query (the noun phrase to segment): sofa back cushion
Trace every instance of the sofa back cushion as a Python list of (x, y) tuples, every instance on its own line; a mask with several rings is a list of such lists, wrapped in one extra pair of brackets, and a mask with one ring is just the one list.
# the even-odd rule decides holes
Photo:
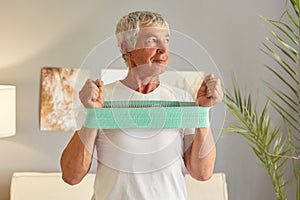
[[(13, 175), (11, 183), (10, 200), (79, 200), (87, 200), (91, 199), (93, 192), (93, 185), (95, 174), (88, 174), (79, 184), (72, 186), (69, 185), (64, 182), (61, 177), (61, 173), (41, 173), (23, 172), (13, 173)], [(225, 177), (224, 173), (215, 173), (211, 179), (207, 181), (203, 182), (197, 181), (187, 174), (186, 180), (188, 195), (188, 200), (227, 200), (227, 189)]]

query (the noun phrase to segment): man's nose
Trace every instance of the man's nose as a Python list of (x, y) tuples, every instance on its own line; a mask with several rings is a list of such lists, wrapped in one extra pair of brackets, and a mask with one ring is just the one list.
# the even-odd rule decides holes
[(169, 50), (169, 45), (168, 44), (161, 41), (160, 41), (157, 46), (157, 52), (160, 53), (164, 53)]

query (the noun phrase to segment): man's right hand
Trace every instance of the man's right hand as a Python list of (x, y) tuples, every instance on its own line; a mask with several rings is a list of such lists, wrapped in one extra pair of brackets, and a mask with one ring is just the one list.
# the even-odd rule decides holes
[(88, 79), (82, 88), (79, 93), (79, 97), (82, 104), (87, 108), (103, 108), (104, 106), (104, 86), (103, 82), (97, 79), (98, 80), (94, 81), (90, 79)]

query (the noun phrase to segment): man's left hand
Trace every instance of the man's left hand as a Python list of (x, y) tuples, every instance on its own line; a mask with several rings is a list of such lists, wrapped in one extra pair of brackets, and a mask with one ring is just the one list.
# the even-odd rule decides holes
[(216, 79), (213, 74), (208, 74), (204, 79), (199, 89), (198, 90), (196, 102), (196, 105), (210, 107), (216, 104), (221, 102), (223, 98), (223, 92), (221, 86), (220, 81), (217, 77)]

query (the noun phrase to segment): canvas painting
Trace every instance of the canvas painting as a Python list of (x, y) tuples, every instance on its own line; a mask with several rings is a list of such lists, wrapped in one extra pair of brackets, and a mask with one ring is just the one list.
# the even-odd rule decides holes
[(76, 100), (78, 99), (78, 88), (80, 88), (83, 83), (84, 79), (82, 76), (84, 74), (82, 70), (75, 68), (61, 68), (43, 67), (41, 73), (41, 81), (40, 104), (40, 130), (59, 131), (73, 131), (77, 126), (75, 118), (76, 118), (76, 110), (78, 110), (79, 104)]

